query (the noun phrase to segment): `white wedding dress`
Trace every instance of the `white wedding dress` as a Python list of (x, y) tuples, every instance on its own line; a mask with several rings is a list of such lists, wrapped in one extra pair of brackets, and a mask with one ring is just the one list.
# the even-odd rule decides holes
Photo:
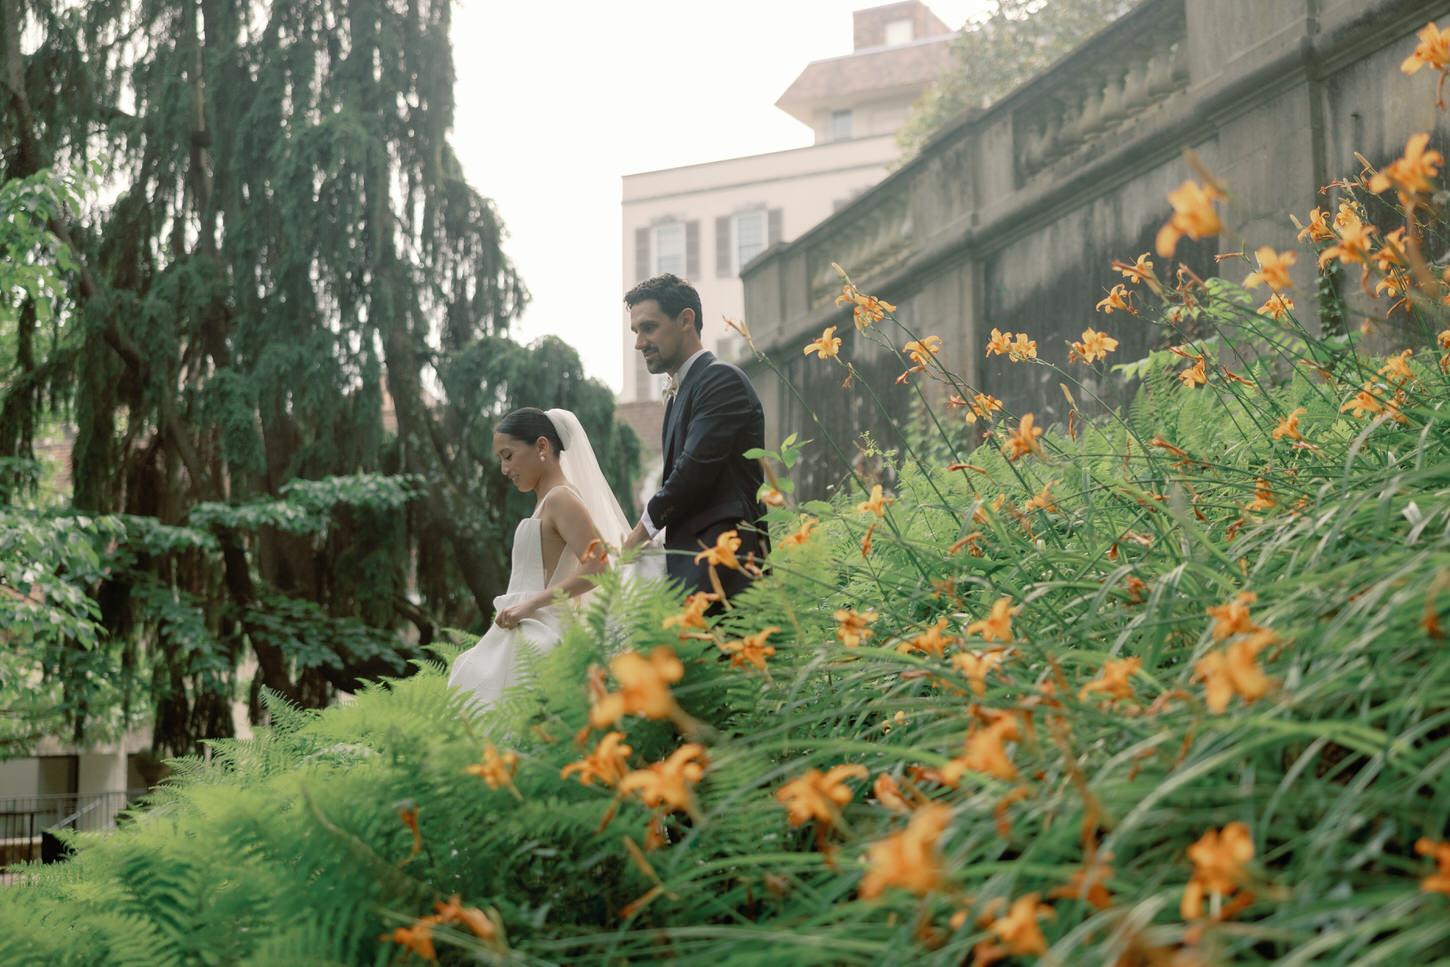
[[(518, 604), (542, 589), (559, 586), (575, 575), (579, 564), (575, 554), (564, 548), (552, 574), (545, 574), (542, 550), (541, 516), (544, 505), (558, 489), (568, 489), (582, 501), (602, 541), (617, 551), (631, 529), (599, 466), (588, 437), (572, 411), (554, 408), (545, 412), (558, 433), (563, 448), (559, 454), (560, 467), (568, 483), (543, 495), (531, 516), (520, 522), (515, 532), (508, 589), (493, 601), (496, 610)], [(505, 690), (526, 680), (526, 652), (540, 658), (557, 646), (574, 603), (565, 601), (541, 609), (511, 630), (492, 625), (477, 644), (456, 657), (448, 684), (472, 693), (475, 708), (487, 708), (497, 703)], [(629, 566), (630, 580), (665, 579), (663, 555), (643, 555)]]
[[(472, 692), (475, 703), (485, 707), (495, 704), (506, 689), (520, 682), (521, 645), (525, 644), (537, 657), (548, 653), (561, 639), (563, 617), (558, 610), (568, 605), (555, 604), (540, 609), (512, 630), (493, 624), (474, 647), (458, 655), (449, 678), (449, 685)], [(510, 581), (505, 593), (495, 598), (493, 602), (496, 611), (521, 603), (536, 592), (568, 580), (577, 570), (577, 560), (565, 548), (561, 553), (553, 574), (546, 575), (542, 556), (541, 515), (544, 505), (560, 489), (574, 490), (566, 485), (550, 491), (541, 499), (532, 515), (520, 521), (514, 536)]]

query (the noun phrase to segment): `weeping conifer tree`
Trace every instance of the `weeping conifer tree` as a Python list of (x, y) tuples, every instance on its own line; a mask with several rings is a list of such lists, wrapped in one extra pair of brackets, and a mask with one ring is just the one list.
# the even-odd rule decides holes
[[(47, 321), (21, 313), (12, 377), (1, 384), (0, 457), (28, 457), (41, 415), (57, 408), (75, 422), (73, 510), (185, 528), (133, 543), (93, 588), (119, 673), (152, 699), (158, 753), (188, 752), (203, 736), (231, 734), (230, 701), (244, 686), (237, 669), (254, 667), (252, 695), (264, 685), (301, 704), (318, 705), (363, 677), (403, 671), (410, 639), (427, 643), (440, 623), (467, 626), (485, 622), (506, 580), (507, 500), (489, 465), (492, 418), (518, 403), (574, 407), (622, 483), (637, 462), (638, 440), (614, 423), (610, 393), (584, 379), (578, 357), (560, 343), (525, 350), (506, 336), (528, 294), (502, 250), (503, 227), (491, 203), (467, 184), (446, 138), (455, 117), (447, 0), (0, 0), (4, 37), (4, 177), (99, 161), (100, 202), (51, 215), (48, 228), (77, 255), (72, 300)], [(283, 501), (295, 483), (361, 473), (411, 482), (411, 500), (370, 500), (344, 485), (323, 502), (326, 528), (277, 527), (278, 515), (217, 511)], [(47, 658), (48, 673), (65, 677), (79, 732), (87, 713), (83, 656), (62, 651)]]

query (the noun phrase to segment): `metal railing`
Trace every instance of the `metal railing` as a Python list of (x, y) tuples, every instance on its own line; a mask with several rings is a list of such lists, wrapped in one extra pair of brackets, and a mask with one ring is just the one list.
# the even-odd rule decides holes
[(126, 806), (144, 794), (144, 789), (86, 794), (66, 794), (0, 799), (0, 871), (14, 863), (49, 859), (43, 846), (44, 833), (65, 829), (86, 831), (114, 828), (116, 817)]

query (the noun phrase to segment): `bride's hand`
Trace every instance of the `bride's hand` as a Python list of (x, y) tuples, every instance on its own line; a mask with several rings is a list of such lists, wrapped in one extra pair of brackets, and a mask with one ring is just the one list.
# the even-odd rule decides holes
[(522, 621), (530, 617), (537, 611), (539, 606), (530, 599), (520, 604), (504, 608), (497, 612), (495, 619), (495, 624), (504, 629), (516, 629)]

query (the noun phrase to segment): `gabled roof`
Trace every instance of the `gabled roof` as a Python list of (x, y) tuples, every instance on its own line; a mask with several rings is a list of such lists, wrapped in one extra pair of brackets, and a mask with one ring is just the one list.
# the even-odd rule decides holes
[(919, 91), (951, 66), (949, 42), (954, 34), (945, 34), (904, 44), (861, 49), (847, 55), (811, 62), (776, 102), (776, 106), (804, 123), (811, 123), (810, 110), (835, 102), (860, 101), (863, 94), (876, 93), (883, 95)]

